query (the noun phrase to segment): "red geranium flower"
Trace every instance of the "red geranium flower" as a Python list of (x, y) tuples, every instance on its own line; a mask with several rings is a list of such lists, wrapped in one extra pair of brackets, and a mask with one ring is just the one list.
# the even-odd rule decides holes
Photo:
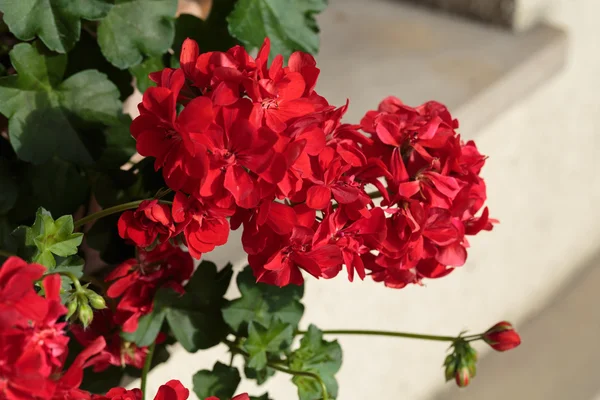
[(119, 235), (124, 239), (129, 239), (134, 242), (136, 246), (143, 248), (149, 247), (158, 240), (161, 243), (170, 238), (173, 234), (175, 230), (169, 207), (156, 200), (146, 200), (141, 203), (135, 211), (125, 211), (119, 218), (118, 225)]
[[(184, 387), (179, 380), (172, 380), (163, 385), (160, 386), (154, 400), (186, 400), (189, 396), (189, 390)], [(142, 400), (142, 392), (138, 389), (126, 390), (128, 389), (120, 388), (114, 388), (104, 395), (95, 395), (91, 398), (94, 400)]]

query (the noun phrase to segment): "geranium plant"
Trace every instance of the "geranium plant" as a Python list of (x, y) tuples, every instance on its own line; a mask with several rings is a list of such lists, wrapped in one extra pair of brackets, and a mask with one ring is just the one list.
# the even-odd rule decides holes
[[(482, 340), (500, 352), (516, 347), (521, 341), (510, 323), (502, 321), (483, 333), (448, 336), (365, 330), (322, 330), (313, 325), (301, 329), (303, 283), (318, 284), (317, 279), (375, 280), (390, 290), (444, 276), (466, 263), (468, 236), (491, 230), (495, 223), (484, 206), (486, 188), (480, 172), (486, 160), (472, 141), (463, 142), (457, 132), (458, 123), (442, 103), (431, 101), (415, 108), (389, 96), (355, 125), (341, 121), (349, 105), (332, 105), (316, 91), (319, 70), (313, 55), (319, 47), (314, 14), (325, 8), (325, 1), (217, 0), (205, 21), (190, 15), (176, 15), (176, 0), (0, 1), (3, 17), (0, 92), (0, 111), (5, 117), (0, 143), (0, 399), (145, 399), (148, 371), (168, 358), (169, 346), (177, 343), (191, 353), (225, 343), (233, 357), (244, 359), (243, 375), (261, 385), (276, 373), (289, 374), (301, 400), (338, 399), (336, 376), (343, 358), (335, 335), (387, 336), (448, 342), (451, 349), (444, 362), (445, 377), (463, 387), (474, 377), (477, 354), (470, 342)], [(191, 390), (201, 399), (269, 399), (268, 395), (237, 394), (242, 374), (231, 364), (216, 362), (212, 370), (197, 371), (193, 388), (185, 388), (176, 379), (163, 384), (154, 399), (187, 400)], [(215, 247), (227, 245), (231, 229), (243, 229), (242, 242), (249, 266), (240, 271), (203, 260)], [(122, 101), (133, 92), (132, 79), (143, 97), (134, 120), (123, 113)], [(231, 300), (224, 297), (235, 273), (241, 297)], [(125, 377), (140, 377), (141, 388), (128, 390), (120, 387)]]

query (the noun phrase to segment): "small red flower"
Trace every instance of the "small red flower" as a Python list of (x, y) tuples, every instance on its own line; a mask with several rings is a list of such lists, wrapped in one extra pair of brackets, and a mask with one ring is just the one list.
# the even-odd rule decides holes
[(512, 325), (509, 322), (503, 321), (496, 324), (485, 332), (483, 336), (484, 341), (490, 345), (494, 350), (502, 352), (505, 351), (510, 350), (520, 345), (521, 341), (519, 334), (514, 329)]
[(137, 246), (143, 248), (149, 247), (157, 241), (161, 243), (170, 238), (174, 234), (175, 230), (169, 207), (156, 200), (146, 200), (141, 203), (135, 211), (125, 211), (119, 218), (118, 225), (119, 235), (124, 239), (130, 239)]
[(107, 291), (107, 296), (111, 298), (120, 298), (116, 312), (116, 322), (122, 326), (124, 332), (132, 332), (136, 330), (139, 318), (151, 312), (155, 295), (158, 289), (162, 287), (169, 287), (183, 294), (184, 290), (182, 283), (190, 278), (193, 271), (193, 261), (190, 255), (186, 252), (165, 242), (151, 251), (147, 252), (142, 250), (138, 251), (138, 258), (127, 260), (121, 264), (105, 278), (105, 282), (112, 282)]
[(181, 192), (177, 192), (173, 202), (172, 212), (174, 221), (177, 223), (177, 231), (183, 231), (187, 247), (189, 252), (194, 258), (199, 259), (203, 253), (207, 253), (213, 250), (217, 246), (224, 245), (227, 241), (229, 234), (229, 224), (226, 218), (234, 214), (234, 208), (220, 208), (208, 201), (199, 200), (191, 196), (189, 197)]
[[(189, 390), (184, 387), (179, 380), (172, 380), (163, 385), (160, 386), (154, 400), (187, 400), (189, 396)], [(120, 387), (112, 389), (104, 395), (94, 395), (91, 400), (142, 400), (142, 393), (140, 389), (136, 389), (128, 390)]]
[(37, 264), (30, 264), (17, 257), (9, 257), (4, 263), (0, 269), (0, 327), (9, 325), (20, 324), (27, 324), (28, 320), (35, 321), (39, 321), (43, 320), (48, 311), (48, 302), (36, 294), (33, 283), (41, 278), (46, 270), (44, 266)]

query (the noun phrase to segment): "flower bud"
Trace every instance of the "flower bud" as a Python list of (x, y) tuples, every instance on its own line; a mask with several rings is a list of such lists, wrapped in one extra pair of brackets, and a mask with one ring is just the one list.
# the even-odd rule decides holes
[(86, 295), (90, 305), (95, 309), (97, 310), (101, 310), (105, 308), (106, 308), (106, 303), (104, 298), (93, 291), (88, 289), (87, 291), (86, 289)]
[(78, 317), (81, 323), (83, 324), (84, 328), (87, 328), (92, 321), (93, 319), (93, 311), (91, 307), (86, 303), (88, 302), (82, 302), (79, 306), (78, 313)]
[(74, 298), (70, 300), (67, 305), (67, 311), (66, 319), (68, 319), (72, 317), (77, 310), (78, 306), (78, 303), (76, 299)]
[(457, 363), (455, 358), (454, 355), (448, 355), (444, 364), (446, 368), (445, 369), (445, 376), (446, 382), (447, 382), (455, 378), (456, 372)]
[(465, 387), (469, 385), (470, 381), (470, 373), (469, 368), (465, 365), (461, 365), (456, 372), (455, 377), (456, 384), (460, 387)]
[(514, 329), (512, 325), (505, 321), (503, 321), (496, 324), (485, 332), (482, 336), (483, 340), (487, 343), (494, 349), (498, 351), (505, 351), (510, 350), (520, 345), (521, 341), (519, 334)]

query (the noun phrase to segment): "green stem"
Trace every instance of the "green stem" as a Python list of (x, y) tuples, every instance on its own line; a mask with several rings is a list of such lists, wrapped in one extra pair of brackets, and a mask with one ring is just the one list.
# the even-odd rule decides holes
[(154, 350), (155, 350), (156, 342), (148, 347), (148, 351), (144, 365), (142, 370), (141, 381), (142, 400), (145, 400), (146, 396), (147, 377), (151, 367)]
[(318, 374), (313, 373), (305, 371), (299, 371), (290, 369), (285, 367), (278, 364), (271, 363), (267, 363), (268, 366), (278, 371), (292, 375), (297, 376), (304, 376), (309, 377), (318, 381), (321, 387), (323, 397), (321, 398), (324, 400), (329, 400), (328, 392), (326, 386), (324, 382)]
[[(362, 335), (379, 336), (398, 337), (416, 339), (436, 341), (448, 341), (453, 342), (457, 340), (457, 337), (450, 336), (446, 336), (430, 335), (410, 333), (400, 332), (387, 331), (367, 330), (324, 330), (322, 334), (347, 335)], [(296, 334), (299, 335), (303, 335), (307, 333), (306, 331), (297, 331)]]
[[(322, 396), (322, 400), (329, 400), (329, 397), (326, 385), (322, 379), (319, 375), (311, 372), (305, 371), (299, 371), (290, 369), (285, 366), (278, 363), (268, 362), (267, 366), (278, 371), (292, 375), (297, 376), (305, 376), (313, 379), (317, 381), (321, 387), (323, 398)], [(226, 340), (223, 342), (229, 347), (232, 354), (235, 353), (240, 354), (246, 358), (249, 358), (249, 354), (245, 351), (237, 346), (236, 343)]]
[(14, 256), (16, 255), (8, 251), (0, 249), (0, 257), (4, 257), (8, 258), (12, 256)]
[[(86, 216), (74, 222), (75, 229), (101, 218), (117, 213), (136, 208), (144, 201), (153, 199), (144, 199), (130, 202), (107, 208), (92, 214)], [(159, 200), (160, 203), (167, 204), (171, 205), (173, 203), (169, 201)]]
[(62, 275), (68, 277), (73, 283), (75, 287), (76, 292), (82, 292), (82, 287), (79, 280), (73, 273), (65, 271), (61, 272), (59, 272), (59, 275)]
[(368, 193), (368, 194), (371, 199), (376, 199), (382, 197), (382, 195), (380, 191), (374, 191), (376, 192)]

